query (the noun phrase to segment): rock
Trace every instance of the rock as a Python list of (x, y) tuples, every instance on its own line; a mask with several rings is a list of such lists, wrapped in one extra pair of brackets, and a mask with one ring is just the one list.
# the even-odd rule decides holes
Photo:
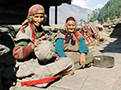
[(94, 59), (94, 65), (95, 67), (108, 68), (112, 68), (114, 65), (114, 57), (109, 56), (99, 55), (100, 56), (95, 56)]

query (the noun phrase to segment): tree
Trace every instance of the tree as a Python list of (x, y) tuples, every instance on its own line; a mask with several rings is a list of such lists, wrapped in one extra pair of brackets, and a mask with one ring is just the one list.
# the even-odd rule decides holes
[(96, 8), (93, 12), (89, 21), (93, 22), (97, 20), (100, 9), (98, 8), (97, 10)]
[(84, 19), (80, 19), (80, 25), (84, 24), (86, 21)]
[(121, 0), (109, 0), (105, 6), (100, 10), (98, 17), (97, 16), (98, 21), (103, 22), (107, 21), (108, 18), (112, 19), (111, 20), (115, 19), (115, 16), (120, 17), (121, 13)]

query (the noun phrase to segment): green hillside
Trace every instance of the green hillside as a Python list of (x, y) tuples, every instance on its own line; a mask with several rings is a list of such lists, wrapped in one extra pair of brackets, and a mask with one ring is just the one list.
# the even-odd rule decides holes
[[(104, 4), (106, 5), (101, 9), (97, 15), (93, 15), (91, 19), (89, 20), (94, 21), (96, 19), (101, 22), (107, 21), (108, 18), (112, 19), (111, 20), (115, 18), (116, 15), (117, 17), (121, 16), (121, 0), (110, 0), (106, 3), (108, 4)], [(96, 16), (96, 17), (95, 18), (95, 16)]]

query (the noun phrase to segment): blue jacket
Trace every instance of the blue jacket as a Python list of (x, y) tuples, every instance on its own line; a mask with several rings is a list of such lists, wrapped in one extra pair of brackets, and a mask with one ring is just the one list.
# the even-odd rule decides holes
[[(64, 51), (63, 45), (64, 41), (64, 39), (60, 38), (59, 37), (56, 41), (55, 47), (55, 51), (58, 56), (61, 57), (66, 57), (66, 55)], [(84, 53), (88, 54), (88, 48), (85, 43), (83, 39), (84, 38), (80, 38), (80, 42), (79, 40), (80, 44), (79, 53), (82, 54), (80, 53)]]

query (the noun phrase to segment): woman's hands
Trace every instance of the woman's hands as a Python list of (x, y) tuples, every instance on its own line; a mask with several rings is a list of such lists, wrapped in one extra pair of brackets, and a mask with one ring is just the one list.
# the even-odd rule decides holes
[(80, 56), (80, 62), (79, 62), (81, 66), (84, 66), (86, 62), (86, 54), (85, 53), (81, 53)]

